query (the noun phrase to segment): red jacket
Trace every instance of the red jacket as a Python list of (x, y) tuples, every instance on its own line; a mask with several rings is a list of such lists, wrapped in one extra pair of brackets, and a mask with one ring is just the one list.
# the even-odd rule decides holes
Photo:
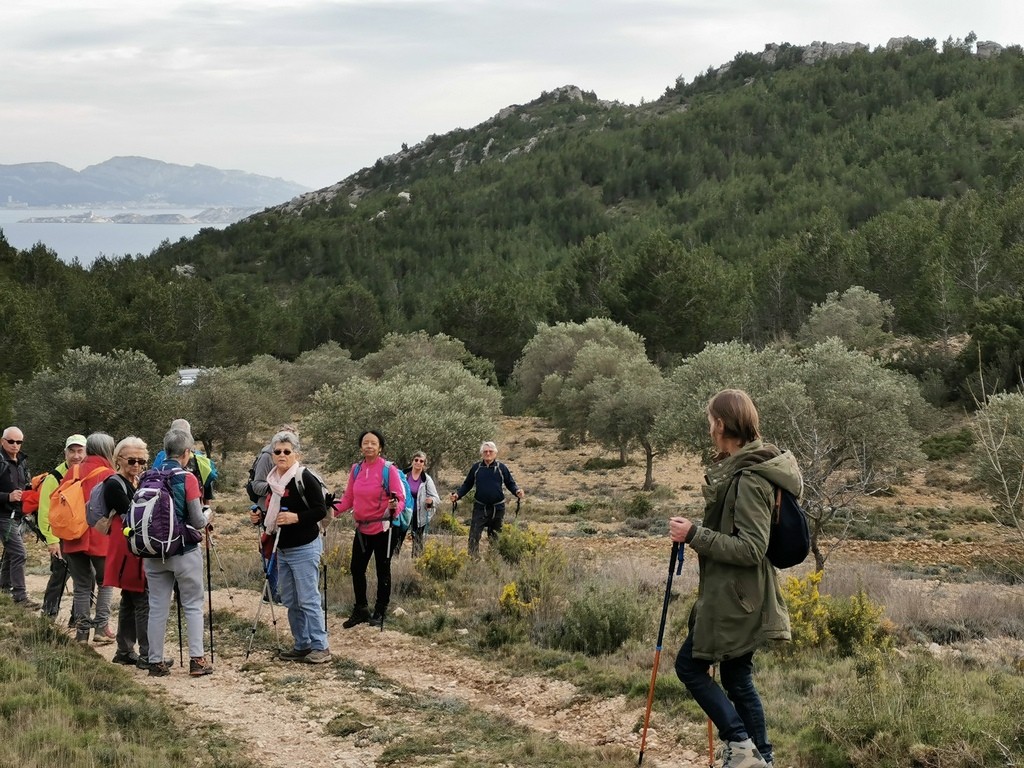
[[(83, 478), (82, 485), (82, 492), (87, 501), (93, 487), (116, 472), (106, 459), (100, 456), (91, 455), (86, 457), (85, 461), (80, 465), (79, 476)], [(68, 553), (84, 552), (92, 556), (106, 557), (108, 549), (108, 537), (89, 527), (86, 533), (78, 539), (63, 541), (63, 552)], [(106, 471), (98, 472), (92, 477), (86, 477), (95, 470), (105, 466)]]

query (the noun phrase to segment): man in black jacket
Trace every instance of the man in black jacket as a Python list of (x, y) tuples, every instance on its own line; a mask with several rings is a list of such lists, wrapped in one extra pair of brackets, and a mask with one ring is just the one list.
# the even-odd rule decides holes
[(24, 441), (24, 435), (19, 428), (12, 426), (4, 430), (0, 439), (0, 540), (3, 548), (2, 563), (0, 567), (0, 592), (11, 593), (16, 604), (36, 611), (41, 605), (30, 599), (26, 591), (25, 574), (26, 550), (22, 535), (24, 526), (21, 503), (23, 491), (30, 486), (31, 474), (21, 449)]
[(454, 502), (466, 495), (475, 485), (476, 490), (469, 536), (469, 554), (473, 557), (478, 557), (479, 543), (484, 529), (487, 529), (489, 541), (494, 544), (501, 532), (505, 510), (504, 487), (521, 499), (525, 496), (524, 492), (517, 484), (507, 466), (497, 460), (497, 448), (495, 442), (485, 441), (480, 448), (481, 461), (477, 462), (471, 467), (463, 484), (458, 490), (452, 493), (450, 499)]

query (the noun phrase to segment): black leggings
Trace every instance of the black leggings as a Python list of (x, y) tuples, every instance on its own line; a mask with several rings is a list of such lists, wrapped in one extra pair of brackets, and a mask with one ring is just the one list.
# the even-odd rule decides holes
[(374, 556), (377, 580), (377, 591), (375, 612), (384, 612), (390, 602), (391, 586), (391, 564), (389, 546), (389, 532), (385, 531), (381, 533), (370, 535), (363, 534), (357, 531), (354, 537), (350, 565), (356, 606), (367, 607), (367, 585), (366, 572), (371, 555)]

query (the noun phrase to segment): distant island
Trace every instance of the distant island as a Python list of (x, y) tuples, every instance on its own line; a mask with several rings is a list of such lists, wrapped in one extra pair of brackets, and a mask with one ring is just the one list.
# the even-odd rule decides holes
[(51, 207), (105, 208), (118, 207), (204, 208), (208, 207), (263, 208), (280, 204), (308, 191), (308, 187), (290, 181), (233, 170), (223, 170), (199, 164), (188, 166), (168, 163), (147, 158), (127, 156), (113, 158), (77, 171), (54, 162), (40, 162), (0, 165), (0, 207), (12, 209)]
[(259, 212), (262, 208), (213, 207), (208, 208), (193, 216), (163, 213), (146, 214), (129, 212), (105, 216), (98, 216), (89, 211), (64, 215), (31, 217), (20, 220), (19, 223), (38, 224), (47, 223), (70, 224), (151, 224), (174, 225), (230, 224)]

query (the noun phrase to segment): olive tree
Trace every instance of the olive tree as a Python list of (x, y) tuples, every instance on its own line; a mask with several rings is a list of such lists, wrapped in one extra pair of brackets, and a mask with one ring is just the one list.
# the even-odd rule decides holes
[(538, 403), (546, 380), (550, 377), (564, 378), (570, 373), (579, 352), (587, 342), (594, 342), (606, 347), (618, 349), (622, 354), (633, 357), (646, 355), (643, 338), (625, 326), (605, 318), (592, 318), (583, 323), (559, 323), (551, 326), (539, 324), (535, 336), (526, 344), (513, 372), (513, 379), (524, 407), (530, 407)]
[(289, 412), (283, 392), (281, 370), (268, 359), (258, 358), (248, 365), (202, 370), (185, 395), (185, 404), (181, 411), (188, 416), (194, 435), (201, 441), (209, 455), (219, 449), (222, 462), (227, 451), (243, 448), (250, 433), (255, 430), (273, 429), (286, 418)]
[(658, 421), (657, 431), (664, 443), (709, 455), (705, 408), (709, 398), (722, 388), (741, 388), (749, 393), (758, 407), (765, 439), (793, 452), (805, 477), (803, 503), (809, 518), (816, 569), (823, 569), (830, 553), (845, 540), (851, 524), (866, 515), (858, 503), (890, 488), (904, 471), (924, 460), (919, 448), (920, 430), (931, 414), (912, 378), (889, 370), (863, 353), (846, 349), (838, 339), (831, 339), (793, 356), (777, 350), (756, 350), (738, 343), (711, 345), (679, 366), (669, 378), (667, 404)]
[(881, 299), (878, 295), (859, 286), (852, 286), (841, 295), (837, 292), (830, 292), (823, 303), (813, 307), (799, 334), (801, 341), (806, 344), (814, 344), (832, 337), (840, 338), (848, 347), (864, 351), (876, 350), (893, 338), (885, 329), (892, 321), (894, 310), (891, 302)]
[(644, 450), (646, 467), (644, 490), (653, 489), (653, 464), (656, 448), (653, 432), (656, 417), (663, 404), (662, 390), (664, 383), (661, 371), (641, 353), (626, 354), (619, 348), (588, 340), (578, 352), (571, 368), (564, 378), (554, 373), (545, 379), (540, 398), (540, 403), (555, 425), (562, 428), (564, 435), (578, 435), (582, 439), (589, 436), (611, 450), (617, 450), (623, 462), (629, 450), (638, 446)]
[(41, 467), (59, 459), (66, 437), (73, 433), (107, 432), (116, 439), (134, 434), (153, 444), (159, 443), (170, 421), (174, 416), (177, 388), (176, 377), (162, 377), (154, 362), (141, 352), (133, 350), (116, 350), (108, 354), (93, 353), (88, 347), (66, 350), (55, 365), (39, 370), (30, 380), (20, 382), (14, 387), (13, 403), (14, 421), (25, 433), (27, 450)]
[(404, 467), (418, 449), (427, 452), (435, 471), (445, 463), (469, 463), (476, 458), (479, 441), (494, 436), (501, 407), (501, 394), (455, 362), (421, 359), (397, 364), (383, 373), (379, 380), (358, 374), (336, 387), (325, 386), (313, 395), (312, 409), (303, 422), (303, 429), (323, 452), (327, 469), (338, 469), (359, 458), (357, 440), (360, 433), (368, 429), (381, 431), (386, 438), (385, 455)]

